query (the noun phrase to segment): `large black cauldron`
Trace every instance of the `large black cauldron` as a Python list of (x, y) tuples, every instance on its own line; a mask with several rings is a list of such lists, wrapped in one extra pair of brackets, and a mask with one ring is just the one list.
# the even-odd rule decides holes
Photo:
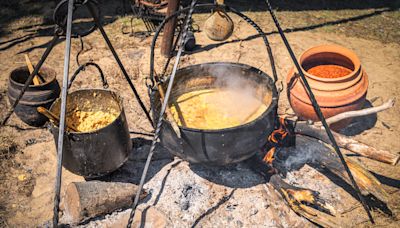
[[(268, 105), (267, 103), (268, 108), (263, 114), (253, 121), (236, 127), (214, 130), (203, 130), (184, 127), (180, 127), (182, 138), (178, 138), (172, 128), (170, 123), (164, 119), (160, 136), (161, 144), (173, 154), (178, 156), (193, 163), (201, 163), (209, 165), (224, 165), (245, 160), (253, 155), (266, 143), (268, 135), (273, 131), (277, 114), (278, 93), (271, 77), (259, 70), (245, 64), (215, 62), (189, 66), (189, 67), (182, 68), (177, 71), (172, 91), (171, 98), (191, 91), (210, 88), (223, 87), (225, 83), (215, 83), (216, 80), (234, 80), (238, 78), (245, 81), (247, 85), (251, 85), (255, 89), (257, 95), (262, 97), (268, 94), (272, 94), (272, 102)], [(154, 90), (152, 97), (154, 120), (158, 120), (159, 110), (161, 105), (158, 92)]]

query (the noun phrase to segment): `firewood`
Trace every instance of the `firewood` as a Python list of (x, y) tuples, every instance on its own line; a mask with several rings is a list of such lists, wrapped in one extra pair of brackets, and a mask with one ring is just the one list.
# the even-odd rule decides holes
[[(350, 118), (364, 116), (380, 112), (388, 109), (394, 106), (395, 100), (396, 99), (389, 99), (388, 101), (379, 106), (373, 107), (368, 108), (355, 111), (344, 112), (326, 119), (327, 124), (330, 125), (345, 119)], [(316, 122), (315, 125), (318, 126), (322, 126), (321, 122)]]
[[(400, 154), (395, 154), (388, 151), (383, 150), (379, 150), (373, 147), (360, 142), (351, 138), (335, 132), (332, 132), (339, 146), (362, 156), (375, 160), (393, 165), (395, 165), (399, 162), (400, 158)], [(343, 113), (337, 115), (326, 119), (327, 123), (330, 124), (335, 123), (344, 119), (361, 116), (363, 116), (375, 113), (386, 110), (394, 106), (395, 99), (389, 99), (388, 101), (379, 106), (375, 107), (368, 108), (356, 111), (352, 111)], [(317, 122), (310, 124), (304, 121), (299, 121), (295, 127), (295, 133), (301, 134), (317, 138), (327, 143), (331, 142), (326, 134), (325, 130), (322, 126), (321, 122)]]
[[(288, 204), (292, 210), (296, 212), (299, 215), (323, 227), (341, 227), (339, 218), (331, 215), (332, 213), (332, 207), (327, 205), (318, 197), (318, 193), (314, 191), (293, 186), (287, 183), (278, 175), (273, 175), (270, 180), (270, 182), (275, 189), (279, 192)], [(310, 206), (308, 206), (309, 204), (314, 205), (327, 211), (328, 213), (322, 212)]]
[[(399, 162), (400, 156), (399, 154), (395, 154), (388, 151), (383, 150), (379, 150), (373, 147), (360, 142), (351, 138), (335, 132), (332, 132), (338, 144), (338, 146), (360, 155), (368, 158), (390, 164), (395, 165)], [(310, 136), (321, 140), (327, 143), (331, 143), (323, 127), (320, 127), (313, 125), (307, 123), (302, 121), (297, 123), (295, 127), (295, 133)]]
[[(335, 174), (348, 183), (352, 184), (339, 158), (336, 154), (331, 146), (321, 141), (311, 137), (300, 135), (296, 135), (296, 148), (279, 150), (275, 156), (278, 157), (286, 157), (278, 161), (274, 160), (273, 166), (278, 169), (281, 173), (295, 166), (297, 167), (303, 164), (312, 164), (320, 168), (325, 168)], [(349, 168), (363, 195), (371, 194), (384, 203), (388, 203), (388, 195), (381, 184), (371, 173), (358, 163), (346, 157), (345, 158), (347, 165), (348, 163)], [(297, 161), (295, 162), (288, 162), (290, 161)], [(281, 160), (284, 162), (281, 164)]]
[[(66, 189), (62, 204), (63, 216), (63, 222), (70, 224), (76, 224), (101, 215), (107, 214), (116, 210), (129, 207), (132, 203), (132, 199), (137, 191), (137, 185), (128, 183), (112, 182), (89, 181), (87, 182), (74, 182), (68, 185)], [(148, 194), (143, 192), (141, 198), (143, 198)]]

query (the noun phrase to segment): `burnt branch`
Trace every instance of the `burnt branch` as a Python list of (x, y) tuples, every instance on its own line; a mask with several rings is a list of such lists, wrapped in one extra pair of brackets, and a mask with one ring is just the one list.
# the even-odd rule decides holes
[(308, 189), (301, 188), (291, 185), (287, 183), (278, 175), (273, 175), (270, 180), (270, 182), (275, 189), (279, 192), (288, 204), (292, 210), (301, 216), (320, 226), (325, 227), (340, 227), (339, 220), (337, 217), (333, 216), (331, 211), (332, 207), (326, 204), (323, 200), (319, 198), (319, 193)]

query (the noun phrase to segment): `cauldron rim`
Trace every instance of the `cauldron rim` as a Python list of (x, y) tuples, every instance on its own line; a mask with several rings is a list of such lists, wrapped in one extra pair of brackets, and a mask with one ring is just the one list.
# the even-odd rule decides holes
[[(247, 70), (254, 72), (267, 79), (272, 93), (272, 98), (270, 103), (267, 109), (263, 113), (253, 120), (247, 123), (232, 127), (227, 128), (215, 129), (203, 129), (193, 128), (182, 126), (178, 126), (180, 129), (191, 132), (208, 133), (217, 133), (222, 134), (226, 132), (236, 131), (236, 130), (255, 124), (259, 120), (263, 118), (267, 115), (272, 111), (273, 111), (278, 104), (278, 100), (279, 96), (275, 85), (272, 78), (267, 74), (259, 69), (249, 65), (241, 63), (229, 62), (209, 62), (205, 63), (197, 64), (187, 66), (182, 68), (179, 68), (176, 73), (178, 73), (184, 70), (189, 70), (195, 67), (200, 67), (203, 65), (234, 65)], [(169, 81), (169, 76), (165, 81), (165, 82)]]
[[(49, 80), (47, 80), (43, 83), (37, 84), (39, 85), (34, 85), (32, 84), (27, 87), (32, 88), (39, 88), (48, 85), (53, 82), (56, 81), (56, 71), (52, 68), (44, 66), (42, 66), (39, 71), (39, 73), (41, 73), (45, 72)], [(30, 74), (27, 66), (21, 66), (12, 70), (9, 74), (9, 81), (11, 81), (15, 84), (22, 87), (25, 83), (26, 81), (23, 83), (21, 83), (17, 81), (13, 78), (14, 74), (18, 72), (19, 71), (26, 71), (28, 74), (27, 78)]]
[[(120, 107), (119, 114), (113, 121), (105, 126), (98, 129), (92, 131), (78, 132), (73, 131), (71, 132), (67, 132), (67, 134), (81, 135), (85, 135), (92, 134), (96, 133), (104, 129), (105, 129), (114, 123), (119, 118), (120, 118), (124, 110), (123, 103), (123, 98), (118, 93), (114, 91), (109, 89), (93, 88), (83, 88), (85, 89), (81, 89), (75, 90), (70, 93), (68, 93), (68, 95), (72, 94), (76, 92), (87, 91), (103, 91), (111, 93), (113, 95), (118, 98), (118, 102)], [(49, 110), (52, 110), (54, 106), (60, 99), (61, 98), (57, 98), (53, 103), (50, 108)], [(56, 125), (51, 121), (49, 121), (51, 124), (55, 129), (59, 129), (57, 125)]]

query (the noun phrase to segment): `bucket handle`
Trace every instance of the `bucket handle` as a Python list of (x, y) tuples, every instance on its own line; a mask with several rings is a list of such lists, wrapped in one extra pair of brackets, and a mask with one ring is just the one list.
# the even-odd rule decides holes
[[(206, 3), (208, 4), (199, 4), (194, 7), (197, 8), (211, 8), (211, 10), (219, 7), (223, 9), (227, 12), (231, 12), (242, 18), (258, 32), (258, 36), (262, 38), (266, 47), (268, 55), (271, 65), (273, 77), (273, 81), (275, 85), (278, 80), (274, 59), (270, 45), (267, 36), (259, 26), (255, 22), (245, 15), (235, 9), (230, 7), (226, 5), (214, 4)], [(163, 29), (166, 23), (173, 18), (178, 17), (182, 13), (187, 12), (191, 7), (187, 7), (180, 10), (176, 11), (172, 14), (164, 19), (157, 29), (153, 37), (153, 40), (151, 45), (150, 62), (150, 75), (149, 77), (150, 83), (146, 83), (150, 90), (154, 87), (157, 82), (157, 78), (155, 78), (154, 63), (154, 51), (156, 44), (157, 39), (160, 33)], [(166, 65), (168, 65), (171, 57), (169, 57)], [(165, 75), (161, 75), (162, 78)]]
[(69, 90), (71, 86), (76, 77), (80, 72), (85, 70), (87, 66), (94, 66), (98, 71), (100, 75), (101, 80), (102, 80), (104, 90), (105, 88), (106, 90), (109, 86), (106, 80), (103, 72), (99, 65), (91, 61), (89, 61), (79, 66), (77, 70), (75, 71), (70, 80), (68, 83), (68, 88)]

